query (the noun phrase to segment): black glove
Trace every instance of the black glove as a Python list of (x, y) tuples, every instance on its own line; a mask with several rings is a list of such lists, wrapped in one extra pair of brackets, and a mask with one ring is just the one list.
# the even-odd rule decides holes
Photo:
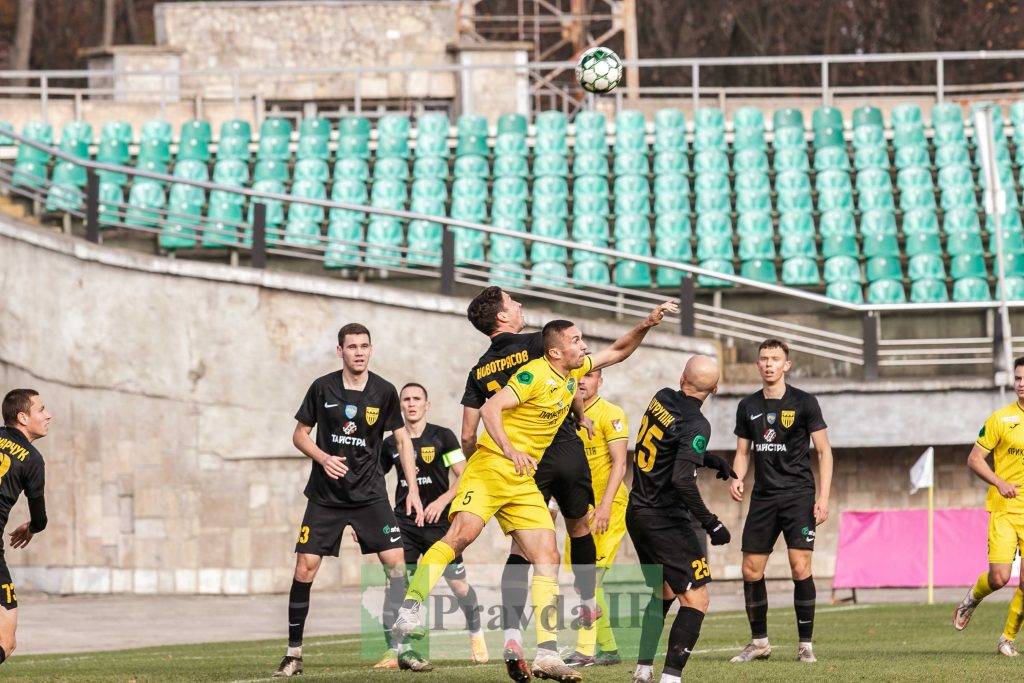
[(721, 456), (708, 453), (704, 457), (704, 461), (703, 466), (716, 470), (716, 478), (727, 481), (731, 478), (736, 479), (737, 475), (726, 460)]
[(731, 539), (731, 535), (729, 531), (722, 522), (721, 523), (717, 517), (713, 516), (703, 527), (710, 537), (712, 545), (717, 546), (729, 543)]

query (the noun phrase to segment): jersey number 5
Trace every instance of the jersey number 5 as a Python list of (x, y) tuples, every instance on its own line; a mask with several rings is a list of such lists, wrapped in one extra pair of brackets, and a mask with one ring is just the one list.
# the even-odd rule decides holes
[(645, 414), (642, 419), (639, 433), (637, 439), (637, 444), (635, 454), (635, 462), (642, 472), (649, 472), (653, 469), (657, 450), (654, 441), (660, 439), (664, 436), (663, 430), (655, 424), (651, 423), (649, 419), (649, 415)]

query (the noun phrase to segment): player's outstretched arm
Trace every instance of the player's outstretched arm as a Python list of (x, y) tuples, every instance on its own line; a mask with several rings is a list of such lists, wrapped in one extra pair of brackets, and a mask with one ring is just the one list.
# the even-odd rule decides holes
[(665, 314), (678, 312), (678, 306), (675, 302), (667, 301), (658, 306), (642, 321), (618, 339), (610, 346), (591, 355), (594, 369), (598, 369), (619, 363), (629, 357), (640, 345), (649, 330), (662, 322)]
[(997, 475), (989, 465), (986, 459), (990, 451), (975, 443), (968, 457), (968, 466), (980, 479), (997, 488), (1000, 494), (1005, 498), (1015, 498), (1018, 494), (1018, 485), (1006, 481)]
[(814, 508), (814, 513), (816, 524), (820, 525), (828, 519), (829, 511), (829, 502), (833, 471), (833, 455), (826, 428), (811, 433), (811, 439), (819, 458), (819, 489)]
[(480, 420), (480, 413), (479, 409), (467, 406), (463, 406), (463, 412), (460, 439), (461, 448), (465, 457), (471, 457), (476, 448), (477, 436)]
[(502, 413), (519, 405), (520, 401), (515, 391), (510, 386), (506, 386), (487, 400), (481, 408), (480, 413), (485, 429), (501, 450), (504, 455), (514, 462), (518, 474), (528, 474), (532, 475), (536, 468), (536, 460), (524, 453), (515, 449), (508, 437), (502, 421)]
[(297, 421), (293, 436), (293, 445), (306, 456), (321, 465), (330, 479), (338, 479), (344, 476), (348, 470), (345, 457), (329, 455), (319, 448), (310, 436), (312, 427)]
[(406, 515), (414, 516), (417, 526), (423, 526), (423, 507), (420, 499), (417, 478), (417, 470), (415, 462), (415, 454), (411, 439), (406, 428), (402, 426), (392, 431), (394, 436), (399, 455), (399, 462), (408, 486), (406, 497)]

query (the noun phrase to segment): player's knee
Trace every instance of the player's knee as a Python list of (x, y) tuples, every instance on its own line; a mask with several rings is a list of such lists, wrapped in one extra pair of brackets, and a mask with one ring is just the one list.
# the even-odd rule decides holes
[(448, 585), (454, 594), (459, 597), (466, 597), (469, 592), (469, 587), (466, 581), (459, 579), (448, 579)]
[(701, 588), (684, 592), (678, 596), (680, 604), (705, 613), (707, 612), (710, 602), (710, 595), (706, 588), (702, 586)]
[(758, 581), (762, 579), (764, 575), (764, 571), (763, 567), (758, 566), (748, 561), (744, 560), (741, 567), (743, 579), (748, 582)]
[(315, 577), (321, 562), (321, 557), (313, 555), (299, 554), (297, 556), (294, 577), (298, 581), (306, 583), (313, 581)]
[(811, 576), (812, 572), (811, 566), (809, 562), (798, 562), (791, 565), (791, 575), (793, 580), (797, 581), (801, 581)]
[(566, 531), (568, 535), (573, 538), (577, 538), (585, 536), (591, 532), (587, 518), (585, 516), (584, 518), (574, 519), (565, 518)]
[(1007, 584), (1009, 580), (1011, 571), (1009, 567), (1004, 567), (1003, 566), (990, 568), (989, 574), (989, 584), (993, 589), (997, 589), (1001, 588)]

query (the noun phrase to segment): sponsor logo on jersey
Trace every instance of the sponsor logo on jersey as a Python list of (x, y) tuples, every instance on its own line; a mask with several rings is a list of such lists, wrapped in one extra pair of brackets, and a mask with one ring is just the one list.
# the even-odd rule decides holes
[(423, 446), (420, 450), (420, 456), (424, 463), (429, 464), (434, 461), (435, 455), (435, 447), (431, 446)]
[(357, 431), (357, 426), (354, 422), (350, 421), (346, 421), (343, 425), (342, 431), (346, 435), (351, 435)]
[(524, 370), (516, 375), (516, 378), (519, 383), (524, 385), (528, 385), (533, 382), (534, 377), (532, 373), (528, 371)]
[(329, 403), (325, 402), (324, 404), (324, 408), (327, 409), (333, 408), (338, 406), (340, 404), (334, 403)]
[(749, 420), (754, 420), (760, 418), (763, 414), (764, 413), (760, 413), (756, 414), (753, 414), (749, 416)]
[(794, 423), (795, 419), (796, 411), (790, 410), (781, 410), (780, 420), (783, 427), (787, 429), (791, 427)]
[(773, 426), (775, 422), (777, 417), (777, 414), (773, 412), (767, 414), (766, 419), (768, 424)]
[(783, 453), (787, 452), (786, 444), (782, 443), (756, 443), (754, 447), (756, 453)]
[(332, 443), (349, 446), (366, 447), (366, 441), (364, 438), (352, 436), (331, 434)]
[(357, 406), (348, 403), (345, 407), (344, 412), (345, 416), (350, 420), (355, 419), (357, 412)]
[(769, 443), (773, 442), (776, 437), (776, 433), (774, 429), (769, 428), (764, 432), (763, 436), (763, 440)]
[(365, 410), (365, 417), (367, 425), (371, 426), (375, 424), (378, 418), (379, 414), (379, 408), (375, 407), (371, 407), (367, 406)]
[(706, 437), (700, 434), (698, 434), (693, 437), (691, 444), (692, 449), (697, 453), (703, 453), (706, 451), (707, 443), (708, 441)]
[(1009, 423), (1015, 423), (1015, 424), (1020, 422), (1020, 416), (1002, 416), (1002, 422)]
[(392, 526), (387, 524), (382, 527), (382, 532), (385, 534), (400, 533), (400, 528), (396, 525)]

